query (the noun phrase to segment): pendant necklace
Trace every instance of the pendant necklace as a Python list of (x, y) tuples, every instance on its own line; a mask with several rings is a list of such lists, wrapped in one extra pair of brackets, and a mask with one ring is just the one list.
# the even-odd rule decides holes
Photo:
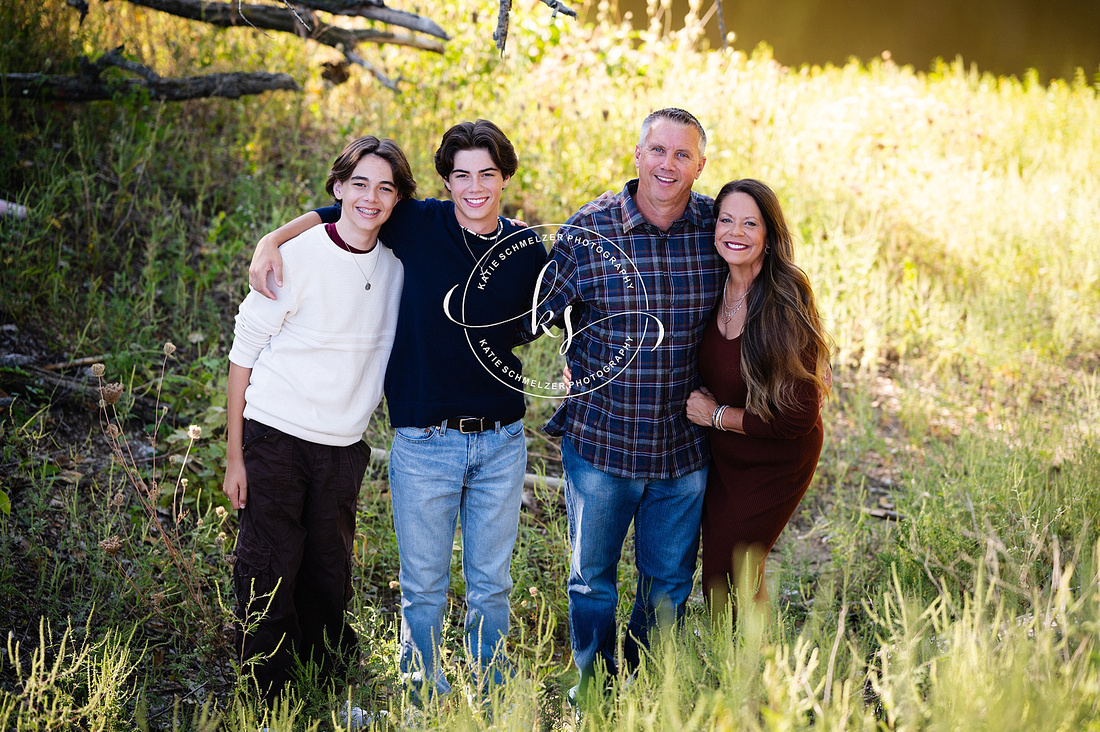
[(726, 282), (723, 288), (722, 300), (723, 308), (723, 323), (729, 323), (733, 316), (742, 309), (748, 294), (749, 289), (731, 305), (726, 298), (726, 292), (730, 275), (727, 275)]
[(372, 268), (369, 276), (364, 272), (358, 261), (359, 256), (369, 254), (377, 249), (381, 242), (376, 242), (375, 247), (368, 251), (357, 250), (359, 251), (351, 250), (353, 261), (366, 281), (364, 288), (365, 292), (371, 289), (371, 280), (378, 266), (379, 256), (376, 254)]

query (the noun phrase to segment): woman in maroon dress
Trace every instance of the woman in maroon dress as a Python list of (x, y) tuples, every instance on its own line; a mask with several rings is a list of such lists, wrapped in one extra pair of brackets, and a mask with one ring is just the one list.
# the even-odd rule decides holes
[(766, 184), (747, 178), (726, 184), (715, 199), (715, 247), (730, 269), (721, 301), (705, 330), (698, 355), (703, 387), (690, 394), (686, 414), (692, 422), (709, 428), (712, 459), (703, 507), (702, 532), (702, 587), (714, 613), (725, 608), (732, 587), (746, 590), (758, 604), (768, 600), (764, 577), (765, 558), (808, 488), (815, 470), (822, 443), (820, 405), (830, 389), (831, 342), (820, 321), (809, 279), (793, 262), (793, 242), (776, 195)]

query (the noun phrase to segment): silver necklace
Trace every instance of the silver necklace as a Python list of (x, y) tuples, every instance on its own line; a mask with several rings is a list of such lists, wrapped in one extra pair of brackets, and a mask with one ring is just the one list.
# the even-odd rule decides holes
[(723, 322), (728, 323), (736, 313), (740, 311), (743, 307), (749, 291), (748, 289), (732, 306), (726, 299), (726, 291), (728, 288), (729, 276), (727, 273), (726, 283), (724, 284), (722, 297), (723, 309)]
[(366, 281), (364, 288), (365, 292), (371, 289), (371, 280), (378, 266), (379, 256), (375, 255), (374, 263), (369, 277), (362, 269), (358, 262), (358, 257), (375, 251), (381, 242), (376, 242), (373, 249), (365, 251), (351, 251), (353, 261)]
[(459, 223), (464, 245), (472, 258), (476, 264), (480, 259), (473, 251), (469, 244), (466, 236), (467, 232), (476, 238), (484, 242), (489, 243), (496, 244), (503, 227), (503, 222), (498, 216), (498, 225), (495, 231), (492, 235), (485, 235), (468, 229)]

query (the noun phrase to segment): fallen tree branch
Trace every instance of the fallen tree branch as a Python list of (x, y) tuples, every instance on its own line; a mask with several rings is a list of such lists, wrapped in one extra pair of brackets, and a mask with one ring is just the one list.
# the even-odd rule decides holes
[(360, 15), (372, 9), (385, 7), (383, 0), (299, 0), (300, 4), (322, 11), (337, 15)]
[[(499, 52), (503, 56), (509, 30), (509, 22), (512, 0), (499, 0), (497, 27), (492, 36)], [(559, 0), (540, 0), (553, 10), (553, 18), (560, 12), (575, 19), (578, 14)]]
[(567, 16), (575, 19), (577, 16), (577, 12), (573, 10), (558, 0), (541, 0), (541, 2), (551, 8), (554, 12), (552, 16), (553, 18), (559, 12), (560, 12)]
[(379, 0), (300, 0), (299, 4), (336, 15), (363, 17), (435, 36), (444, 40), (449, 40), (450, 36), (432, 20), (415, 14), (388, 8)]
[[(263, 72), (216, 73), (202, 76), (178, 78), (163, 78), (150, 68), (124, 57), (122, 45), (106, 53), (93, 62), (84, 57), (80, 59), (79, 75), (69, 76), (38, 74), (4, 74), (9, 98), (19, 97), (71, 101), (91, 101), (111, 99), (119, 95), (141, 90), (146, 90), (154, 101), (180, 101), (197, 98), (220, 97), (234, 99), (244, 96), (276, 90), (298, 91), (301, 87), (287, 74)], [(112, 67), (119, 68), (141, 76), (141, 80), (117, 78), (107, 79), (100, 78), (104, 71)]]
[(503, 57), (509, 29), (509, 21), (511, 6), (511, 0), (499, 0), (499, 4), (497, 26), (492, 37), (496, 44), (498, 50)]
[(314, 40), (338, 49), (342, 46), (347, 47), (353, 47), (365, 42), (409, 47), (440, 54), (444, 53), (444, 44), (439, 41), (420, 38), (412, 35), (395, 33), (370, 29), (345, 29), (334, 26), (327, 26), (323, 36)]
[(345, 56), (349, 63), (353, 63), (359, 65), (370, 73), (384, 86), (395, 92), (398, 92), (398, 80), (392, 80), (379, 69), (364, 59), (353, 51), (346, 51)]
[[(71, 399), (87, 407), (97, 405), (102, 397), (98, 387), (86, 377), (70, 377), (58, 374), (35, 365), (28, 364), (5, 372), (3, 376), (5, 384), (10, 391), (15, 391), (12, 385), (49, 389), (51, 401)], [(131, 413), (147, 423), (164, 417), (158, 409), (156, 400), (134, 395), (129, 408)], [(9, 361), (20, 359), (20, 354), (5, 354), (0, 360)]]
[(66, 4), (75, 9), (79, 14), (79, 23), (81, 26), (89, 12), (89, 7), (86, 0), (67, 0)]
[(714, 7), (717, 14), (717, 21), (723, 49), (724, 51), (728, 45), (723, 13), (721, 4), (721, 0), (715, 0)]
[(93, 356), (80, 358), (63, 362), (48, 364), (40, 367), (47, 371), (53, 371), (60, 370), (82, 366), (87, 366), (104, 361), (105, 356), (101, 355)]
[(105, 81), (98, 78), (89, 79), (84, 76), (62, 76), (39, 74), (4, 74), (8, 98), (24, 97), (42, 100), (85, 101), (107, 100), (119, 95), (145, 89), (154, 101), (181, 101), (199, 98), (218, 97), (236, 99), (242, 96), (277, 90), (299, 91), (300, 87), (288, 74), (260, 72), (237, 72), (191, 77), (150, 80), (114, 79)]
[[(347, 29), (323, 23), (311, 12), (304, 13), (310, 18), (310, 26), (304, 27), (299, 15), (290, 7), (283, 8), (269, 5), (247, 5), (238, 2), (230, 3), (208, 2), (204, 0), (127, 0), (132, 4), (221, 27), (232, 27), (248, 25), (261, 29), (295, 34), (334, 47), (340, 44), (351, 45), (362, 42), (391, 43), (387, 36), (405, 39), (402, 44), (442, 53), (442, 45), (407, 37), (370, 30)], [(393, 10), (380, 5), (359, 8), (353, 12), (349, 7), (340, 14), (352, 14), (434, 36), (449, 41), (447, 33), (431, 19), (408, 12)], [(337, 3), (320, 0), (300, 0), (296, 5), (329, 12), (328, 7)]]

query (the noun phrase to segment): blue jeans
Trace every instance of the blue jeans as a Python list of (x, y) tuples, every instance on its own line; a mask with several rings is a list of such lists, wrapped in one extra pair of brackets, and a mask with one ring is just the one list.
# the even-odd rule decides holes
[(610, 674), (617, 674), (616, 647), (617, 566), (630, 524), (634, 523), (636, 564), (638, 569), (638, 586), (624, 644), (624, 659), (629, 669), (638, 664), (639, 649), (647, 647), (649, 632), (659, 623), (670, 624), (682, 618), (692, 584), (699, 539), (702, 504), (706, 483), (707, 467), (675, 479), (633, 479), (614, 476), (597, 469), (580, 456), (567, 438), (563, 440), (561, 453), (566, 477), (565, 494), (571, 546), (571, 563), (568, 590), (570, 635), (574, 660), (580, 672), (582, 689), (592, 677), (597, 660), (601, 660)]
[(395, 530), (399, 550), (402, 611), (400, 670), (427, 694), (447, 694), (451, 689), (439, 665), (439, 646), (447, 599), (452, 554), (457, 521), (461, 516), (463, 576), (466, 584), (466, 650), (476, 663), (479, 673), (492, 669), (497, 682), (507, 664), (503, 646), (509, 627), (510, 562), (517, 534), (526, 461), (526, 446), (521, 422), (517, 422), (470, 435), (438, 427), (397, 429), (390, 456), (389, 473)]

